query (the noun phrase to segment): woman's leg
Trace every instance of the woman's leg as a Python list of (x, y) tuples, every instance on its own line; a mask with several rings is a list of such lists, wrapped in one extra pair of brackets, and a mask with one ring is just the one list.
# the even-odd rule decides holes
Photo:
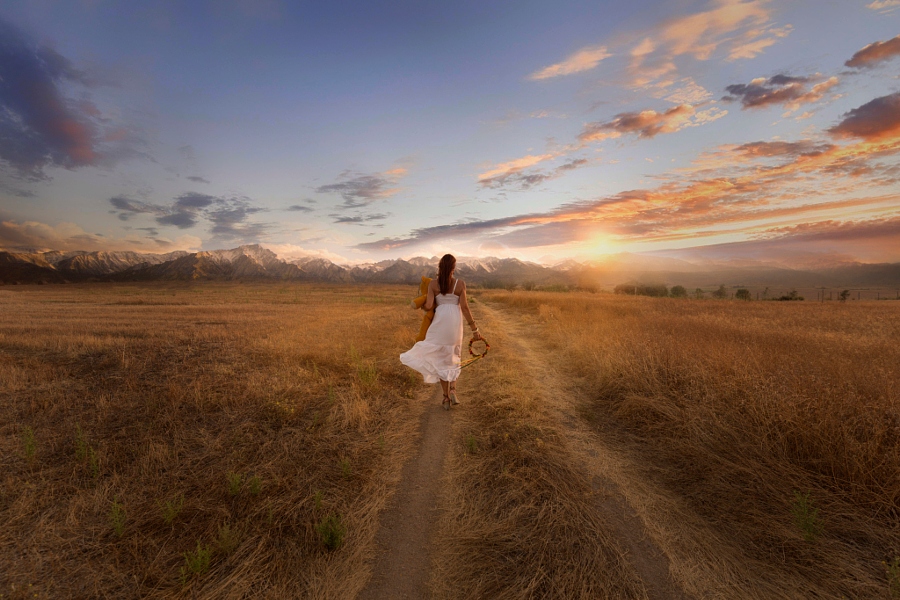
[(449, 390), (448, 395), (450, 396), (452, 405), (460, 404), (456, 392), (456, 385), (458, 379), (453, 381), (449, 382)]
[(442, 406), (447, 410), (449, 410), (451, 401), (450, 400), (449, 392), (450, 384), (449, 382), (444, 380), (440, 380), (441, 385), (443, 393)]

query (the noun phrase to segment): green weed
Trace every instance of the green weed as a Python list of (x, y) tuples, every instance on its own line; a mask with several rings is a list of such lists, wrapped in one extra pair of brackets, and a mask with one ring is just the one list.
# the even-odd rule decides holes
[(21, 437), (23, 448), (23, 452), (25, 457), (29, 462), (33, 460), (36, 454), (36, 441), (33, 429), (30, 427), (25, 427), (22, 432)]
[(323, 504), (323, 491), (317, 490), (314, 495), (314, 506), (316, 511), (321, 511)]
[(240, 492), (242, 487), (243, 481), (243, 475), (239, 473), (233, 472), (229, 472), (227, 475), (227, 481), (229, 494), (232, 496), (237, 496)]
[(208, 546), (204, 546), (198, 539), (196, 551), (188, 551), (184, 553), (185, 565), (181, 567), (181, 581), (183, 585), (194, 575), (198, 576), (207, 572), (211, 563), (212, 555), (212, 549)]
[(240, 532), (233, 528), (227, 523), (223, 523), (218, 529), (218, 535), (216, 544), (216, 548), (219, 553), (226, 556), (231, 554), (238, 547), (240, 540)]
[(372, 389), (377, 383), (378, 375), (374, 363), (369, 361), (357, 363), (357, 375), (360, 382), (365, 388)]
[(88, 465), (89, 471), (92, 477), (96, 479), (100, 474), (100, 464), (98, 455), (92, 447), (88, 446), (87, 450), (88, 456)]
[(164, 501), (157, 501), (157, 505), (161, 508), (163, 519), (166, 525), (171, 525), (180, 513), (184, 504), (184, 494), (182, 493), (169, 500)]
[(801, 493), (795, 490), (792, 511), (795, 523), (802, 532), (805, 540), (812, 542), (822, 533), (822, 524), (818, 514), (818, 508), (814, 506), (809, 493)]
[(342, 524), (340, 515), (328, 514), (320, 523), (316, 525), (316, 529), (324, 546), (330, 550), (336, 550), (342, 545), (343, 539), (346, 532), (344, 525)]
[(338, 462), (340, 467), (342, 476), (345, 479), (349, 479), (352, 473), (351, 465), (349, 459), (343, 458)]
[(473, 434), (469, 434), (466, 436), (465, 443), (467, 452), (471, 454), (475, 454), (478, 450), (478, 445), (477, 440)]
[(900, 600), (900, 557), (895, 557), (892, 561), (884, 563), (887, 575), (889, 592), (891, 598), (895, 600)]
[(259, 477), (255, 475), (248, 479), (247, 484), (249, 493), (254, 496), (259, 495), (261, 491), (262, 487), (262, 482)]
[(116, 536), (120, 537), (125, 533), (126, 513), (124, 505), (118, 502), (117, 498), (114, 498), (108, 517), (111, 526)]

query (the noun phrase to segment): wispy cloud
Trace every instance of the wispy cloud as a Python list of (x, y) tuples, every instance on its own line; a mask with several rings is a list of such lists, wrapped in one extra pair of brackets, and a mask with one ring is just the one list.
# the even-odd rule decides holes
[(621, 113), (616, 115), (611, 121), (588, 123), (578, 137), (580, 142), (585, 143), (620, 137), (625, 134), (634, 134), (641, 138), (652, 138), (659, 134), (676, 132), (685, 128), (713, 121), (726, 115), (727, 111), (714, 107), (697, 112), (696, 107), (687, 104), (683, 104), (661, 112), (653, 110)]
[(757, 109), (764, 108), (774, 105), (782, 105), (790, 111), (795, 111), (804, 105), (817, 102), (823, 98), (825, 94), (839, 83), (838, 78), (833, 76), (823, 80), (820, 75), (802, 77), (781, 74), (768, 78), (760, 78), (754, 79), (748, 84), (735, 84), (727, 86), (726, 91), (730, 94), (722, 99), (727, 102), (740, 102), (743, 109)]
[(876, 0), (866, 5), (869, 9), (881, 12), (891, 12), (900, 7), (900, 0)]
[(158, 226), (173, 226), (179, 229), (190, 229), (196, 227), (202, 220), (210, 224), (209, 231), (216, 240), (232, 240), (255, 241), (265, 237), (271, 228), (270, 224), (254, 222), (252, 216), (267, 210), (254, 205), (250, 199), (245, 197), (221, 197), (193, 192), (189, 192), (176, 197), (171, 204), (156, 204), (133, 199), (123, 195), (112, 197), (109, 201), (120, 220), (127, 221), (137, 215), (146, 214), (153, 215)]
[(532, 170), (527, 170), (523, 167), (511, 168), (502, 171), (492, 170), (493, 175), (489, 177), (480, 177), (478, 182), (482, 187), (496, 189), (510, 187), (516, 187), (524, 190), (559, 177), (568, 172), (588, 164), (589, 160), (582, 158), (569, 160), (548, 171)]
[[(867, 45), (863, 48), (855, 53), (851, 58), (845, 62), (846, 66), (854, 68), (871, 68), (881, 63), (900, 55), (900, 35), (885, 41), (877, 41)], [(895, 6), (900, 6), (900, 0), (898, 0)]]
[(344, 201), (341, 207), (348, 209), (364, 207), (376, 201), (392, 197), (402, 190), (395, 185), (408, 173), (405, 168), (396, 168), (382, 173), (366, 174), (354, 173), (350, 171), (343, 172), (336, 183), (320, 186), (314, 190), (321, 194), (338, 193)]
[(533, 80), (542, 80), (560, 76), (568, 75), (585, 71), (595, 68), (600, 62), (611, 55), (605, 46), (590, 46), (581, 49), (575, 52), (560, 62), (551, 65), (537, 71), (529, 75), (528, 79)]
[(199, 183), (203, 183), (208, 184), (211, 182), (206, 179), (200, 176), (188, 176), (187, 179), (194, 182)]

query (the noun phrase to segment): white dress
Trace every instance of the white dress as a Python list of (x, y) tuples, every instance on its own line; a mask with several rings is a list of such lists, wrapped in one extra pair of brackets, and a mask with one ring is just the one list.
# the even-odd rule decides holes
[(456, 280), (450, 293), (435, 295), (436, 308), (434, 318), (427, 331), (425, 340), (418, 342), (408, 351), (400, 355), (400, 362), (418, 371), (424, 376), (425, 383), (436, 383), (440, 380), (455, 381), (460, 373), (460, 357), (463, 335), (463, 326), (461, 312), (459, 305), (459, 296), (454, 293), (459, 280)]

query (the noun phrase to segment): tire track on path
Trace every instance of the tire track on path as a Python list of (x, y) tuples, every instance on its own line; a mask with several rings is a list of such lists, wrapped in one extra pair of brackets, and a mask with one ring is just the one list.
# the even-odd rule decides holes
[(545, 360), (540, 360), (531, 340), (536, 338), (537, 331), (527, 332), (520, 321), (514, 321), (506, 313), (482, 301), (478, 307), (488, 313), (493, 321), (501, 326), (518, 353), (533, 370), (528, 374), (538, 386), (547, 404), (557, 415), (558, 421), (569, 441), (568, 448), (576, 457), (576, 463), (586, 466), (593, 488), (599, 494), (595, 506), (620, 544), (628, 553), (628, 560), (643, 582), (650, 598), (685, 600), (689, 598), (670, 576), (669, 560), (659, 547), (650, 538), (642, 520), (617, 484), (604, 473), (597, 460), (605, 445), (581, 421), (573, 404), (562, 397), (569, 387)]
[(444, 411), (440, 404), (440, 387), (429, 386), (428, 390), (419, 394), (419, 399), (426, 405), (420, 421), (418, 447), (416, 453), (404, 464), (401, 480), (387, 508), (382, 514), (379, 530), (376, 536), (376, 555), (370, 580), (358, 597), (359, 600), (401, 599), (420, 600), (432, 596), (428, 586), (431, 570), (433, 537), (438, 519), (438, 506), (444, 460), (450, 440), (452, 424), (452, 412)]

